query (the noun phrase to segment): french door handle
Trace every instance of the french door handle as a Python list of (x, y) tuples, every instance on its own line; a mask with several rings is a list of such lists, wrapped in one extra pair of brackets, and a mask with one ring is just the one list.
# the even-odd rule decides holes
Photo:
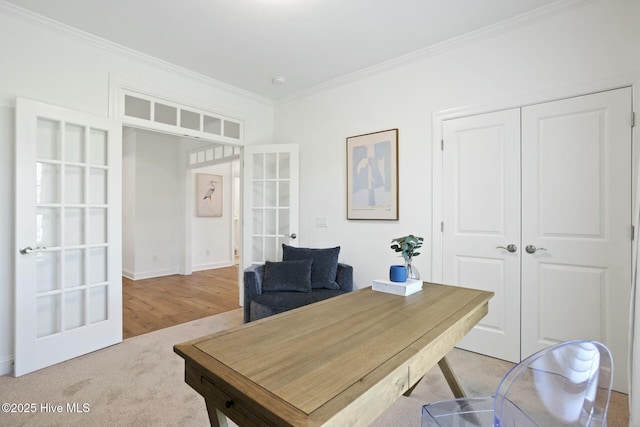
[(38, 246), (34, 248), (33, 248), (30, 246), (24, 246), (19, 249), (19, 252), (24, 255), (30, 254), (31, 252), (36, 251), (48, 249), (46, 247), (42, 246)]
[(539, 247), (538, 249), (536, 246), (532, 245), (527, 245), (525, 248), (526, 252), (530, 254), (532, 254), (538, 251), (547, 251), (547, 249), (545, 248)]
[(293, 240), (295, 240), (297, 238), (297, 234), (295, 233), (290, 233), (292, 234), (287, 234), (283, 237), (288, 237)]
[(514, 244), (508, 244), (506, 247), (502, 246), (498, 246), (495, 248), (500, 249), (504, 249), (511, 253), (513, 253), (517, 251), (517, 246)]

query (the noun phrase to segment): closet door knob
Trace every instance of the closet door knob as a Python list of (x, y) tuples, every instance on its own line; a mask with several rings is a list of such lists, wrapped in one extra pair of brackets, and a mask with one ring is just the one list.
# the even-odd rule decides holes
[(504, 249), (511, 253), (513, 253), (517, 251), (517, 246), (514, 244), (508, 244), (506, 247), (502, 246), (498, 246), (495, 248), (500, 249)]
[(538, 251), (547, 251), (547, 249), (542, 247), (538, 248), (536, 246), (532, 245), (527, 245), (525, 248), (526, 252), (530, 254), (532, 254)]

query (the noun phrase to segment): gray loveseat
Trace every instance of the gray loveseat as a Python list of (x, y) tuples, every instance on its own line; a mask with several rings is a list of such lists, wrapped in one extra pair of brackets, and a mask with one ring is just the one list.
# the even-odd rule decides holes
[(323, 249), (299, 248), (283, 245), (283, 262), (267, 262), (262, 265), (254, 265), (244, 270), (244, 322), (246, 323), (353, 291), (353, 268), (349, 265), (338, 262), (339, 247)]

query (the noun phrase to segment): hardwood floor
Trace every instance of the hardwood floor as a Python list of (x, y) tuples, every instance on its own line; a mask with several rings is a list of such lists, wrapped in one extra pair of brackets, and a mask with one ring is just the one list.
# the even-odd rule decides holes
[(123, 277), (123, 338), (128, 338), (171, 326), (239, 308), (238, 276), (238, 266), (221, 268), (195, 272), (190, 276), (176, 275), (134, 281)]

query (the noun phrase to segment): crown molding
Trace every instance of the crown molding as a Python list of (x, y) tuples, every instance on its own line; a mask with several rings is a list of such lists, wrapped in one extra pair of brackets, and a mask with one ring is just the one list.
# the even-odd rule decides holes
[(304, 89), (276, 101), (275, 106), (283, 105), (293, 101), (301, 99), (329, 89), (345, 85), (363, 78), (373, 76), (409, 64), (414, 63), (439, 54), (503, 34), (573, 9), (579, 8), (586, 4), (597, 2), (602, 0), (561, 0), (548, 5), (463, 35), (455, 37), (375, 65)]
[(266, 105), (273, 106), (273, 100), (209, 77), (188, 69), (107, 40), (52, 19), (25, 9), (5, 0), (0, 0), (0, 12), (14, 16), (47, 29), (88, 43), (106, 51), (145, 63), (164, 70), (217, 88)]

